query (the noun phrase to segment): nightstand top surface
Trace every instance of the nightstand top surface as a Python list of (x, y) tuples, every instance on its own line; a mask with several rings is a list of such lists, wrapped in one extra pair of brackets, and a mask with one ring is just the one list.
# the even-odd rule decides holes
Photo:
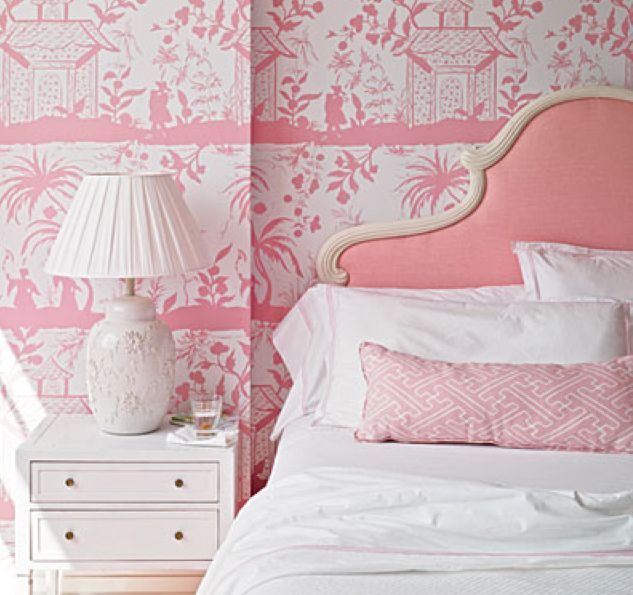
[(48, 415), (37, 427), (19, 449), (19, 453), (30, 458), (88, 460), (150, 460), (154, 457), (164, 460), (187, 461), (204, 461), (219, 460), (232, 456), (236, 448), (235, 445), (224, 447), (185, 446), (166, 443), (167, 434), (177, 428), (169, 424), (168, 417), (164, 420), (160, 429), (152, 433), (128, 436), (107, 434), (99, 430), (93, 415)]

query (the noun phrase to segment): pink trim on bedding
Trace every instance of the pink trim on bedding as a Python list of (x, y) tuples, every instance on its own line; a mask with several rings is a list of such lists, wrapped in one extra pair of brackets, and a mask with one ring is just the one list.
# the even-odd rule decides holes
[(618, 555), (629, 556), (633, 556), (633, 549), (625, 549), (590, 551), (550, 552), (522, 552), (510, 553), (504, 552), (482, 553), (457, 551), (457, 552), (397, 549), (356, 546), (344, 546), (313, 544), (302, 544), (279, 549), (274, 551), (280, 551), (294, 549), (329, 550), (342, 551), (354, 553), (370, 553), (385, 554), (431, 556), (482, 557), (519, 557), (523, 556), (530, 557), (563, 556), (563, 557), (584, 556), (593, 556), (597, 557)]
[[(302, 365), (300, 371), (302, 383), (301, 406), (302, 414), (305, 415), (309, 413), (308, 400), (308, 383), (306, 373), (306, 365)], [(298, 301), (299, 311), (310, 334), (314, 333), (314, 328), (308, 312), (305, 306), (305, 304)]]
[(308, 393), (307, 386), (308, 386), (307, 377), (306, 366), (302, 364), (300, 372), (302, 383), (301, 405), (301, 409), (303, 416), (309, 413), (308, 397)]
[(530, 261), (530, 265), (532, 282), (532, 286), (534, 293), (534, 298), (541, 301), (541, 295), (540, 288), (537, 275), (536, 274), (536, 270), (533, 253), (529, 251), (528, 256)]
[(331, 285), (325, 286), (325, 292), (327, 304), (328, 318), (328, 322), (330, 329), (330, 347), (328, 355), (328, 384), (326, 394), (322, 399), (317, 410), (317, 414), (311, 425), (316, 427), (324, 417), (327, 409), (327, 405), (332, 383), (332, 376), (331, 371), (333, 367), (334, 356), (336, 341), (334, 340), (336, 331), (334, 301), (334, 297)]
[(538, 243), (522, 241), (518, 241), (514, 243), (514, 250), (519, 251), (545, 253), (563, 253), (568, 255), (589, 258), (593, 258), (607, 256), (618, 256), (629, 257), (633, 256), (633, 251), (613, 250), (568, 244), (553, 242), (538, 242)]
[(310, 333), (314, 332), (314, 327), (311, 319), (304, 302), (300, 301), (297, 304), (300, 312), (305, 323)]
[(620, 250), (633, 250), (633, 236), (630, 223), (633, 219), (633, 202), (630, 197), (633, 179), (630, 157), (633, 152), (633, 104), (617, 100), (596, 98), (568, 102), (554, 106), (542, 113), (527, 126), (509, 153), (486, 172), (486, 191), (480, 206), (465, 219), (448, 228), (417, 236), (368, 241), (346, 249), (340, 260), (341, 265), (350, 275), (350, 285), (364, 287), (409, 287), (444, 288), (522, 283), (520, 272), (510, 244), (516, 240), (560, 242)]
[(514, 553), (500, 552), (487, 553), (465, 552), (457, 552), (418, 550), (398, 549), (356, 546), (342, 546), (322, 544), (299, 544), (266, 551), (250, 558), (241, 564), (247, 564), (280, 552), (298, 550), (329, 551), (335, 551), (364, 554), (388, 554), (406, 556), (451, 557), (494, 558), (504, 558), (527, 557), (532, 558), (557, 557), (576, 557), (581, 556), (598, 557), (621, 556), (626, 557), (633, 556), (633, 549), (625, 549), (594, 551), (550, 552), (518, 552)]

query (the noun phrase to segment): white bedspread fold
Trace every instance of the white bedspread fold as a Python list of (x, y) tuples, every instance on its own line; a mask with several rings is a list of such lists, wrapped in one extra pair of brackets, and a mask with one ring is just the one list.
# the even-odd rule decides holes
[(516, 568), (571, 568), (614, 565), (633, 565), (633, 493), (589, 494), (567, 491), (526, 489), (350, 468), (322, 467), (279, 480), (251, 499), (241, 512), (199, 589), (200, 595), (242, 595), (279, 578), (311, 575), (480, 570)]

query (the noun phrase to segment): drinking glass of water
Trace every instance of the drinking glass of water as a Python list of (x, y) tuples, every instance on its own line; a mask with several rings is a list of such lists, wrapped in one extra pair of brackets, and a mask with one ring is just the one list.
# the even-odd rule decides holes
[(196, 432), (198, 438), (205, 438), (212, 435), (217, 425), (222, 413), (222, 399), (220, 395), (210, 394), (194, 394), (191, 398), (192, 415)]

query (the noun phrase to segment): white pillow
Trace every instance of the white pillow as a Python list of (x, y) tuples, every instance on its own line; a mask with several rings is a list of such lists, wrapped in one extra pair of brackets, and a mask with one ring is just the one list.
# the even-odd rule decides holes
[(542, 300), (584, 296), (607, 297), (625, 300), (633, 300), (633, 251), (621, 251), (594, 249), (564, 244), (536, 242), (514, 242), (513, 249), (518, 258), (525, 285), (531, 299)]
[(321, 400), (316, 416), (319, 424), (354, 427), (360, 422), (366, 389), (359, 358), (359, 346), (364, 342), (378, 343), (391, 350), (414, 354), (425, 358), (452, 362), (535, 363), (554, 363), (567, 364), (608, 360), (628, 353), (628, 308), (619, 302), (588, 300), (572, 302), (518, 302), (512, 303), (436, 302), (410, 297), (351, 292), (333, 287), (330, 325), (335, 332), (327, 362), (328, 385), (326, 398)]
[(274, 441), (286, 426), (294, 420), (314, 411), (322, 390), (322, 380), (326, 375), (326, 360), (325, 353), (331, 341), (331, 333), (327, 322), (329, 318), (325, 290), (323, 285), (318, 285), (309, 289), (286, 315), (275, 329), (272, 339), (274, 345), (284, 362), (293, 380), (293, 384), (278, 416), (270, 438)]
[(377, 288), (337, 288), (320, 284), (307, 290), (306, 292), (278, 325), (273, 335), (273, 342), (288, 369), (293, 380), (293, 385), (278, 417), (271, 438), (276, 439), (284, 427), (297, 418), (314, 412), (325, 394), (327, 354), (333, 338), (329, 321), (332, 316), (328, 309), (328, 304), (332, 304), (333, 291), (342, 291), (350, 295), (378, 294), (383, 295), (418, 297), (430, 300), (453, 300), (479, 302), (496, 301), (512, 301), (524, 299), (526, 294), (523, 286), (518, 285), (471, 288), (425, 290), (421, 289)]

